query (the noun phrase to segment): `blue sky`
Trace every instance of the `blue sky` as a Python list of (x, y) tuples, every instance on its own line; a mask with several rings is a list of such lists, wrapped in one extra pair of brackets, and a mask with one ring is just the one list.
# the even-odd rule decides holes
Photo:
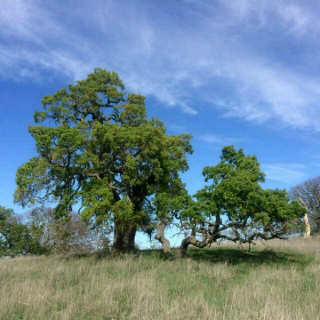
[(191, 194), (204, 185), (201, 173), (203, 166), (217, 164), (222, 146), (233, 144), (238, 148), (242, 147), (246, 153), (256, 154), (267, 176), (266, 187), (288, 188), (320, 173), (320, 88), (319, 84), (320, 68), (320, 4), (316, 1), (265, 0), (102, 0), (87, 1), (83, 0), (46, 1), (28, 0), (2, 0), (0, 15), (0, 150), (0, 205), (13, 208), (18, 212), (24, 211), (13, 204), (13, 194), (15, 187), (15, 175), (17, 168), (35, 154), (35, 145), (27, 131), (27, 126), (33, 123), (33, 112), (41, 108), (40, 102), (43, 96), (85, 77), (97, 66), (119, 73), (127, 89), (146, 96), (148, 115), (157, 117), (164, 121), (170, 134), (192, 133), (194, 153), (189, 159), (190, 169), (183, 177)]

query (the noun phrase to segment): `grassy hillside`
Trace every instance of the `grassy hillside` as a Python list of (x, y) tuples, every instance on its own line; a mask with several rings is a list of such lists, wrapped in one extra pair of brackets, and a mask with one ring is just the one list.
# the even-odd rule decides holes
[(273, 320), (320, 319), (320, 239), (296, 239), (285, 242), (275, 241), (269, 243), (267, 248), (260, 244), (253, 248), (250, 253), (240, 251), (237, 246), (228, 245), (220, 246), (205, 250), (190, 250), (187, 258), (183, 259), (163, 260), (159, 251), (145, 251), (136, 256), (130, 256), (119, 259), (90, 257), (80, 258), (52, 257), (28, 257), (9, 260), (0, 260), (0, 319), (31, 319), (87, 320), (94, 319), (204, 319), (268, 319)]

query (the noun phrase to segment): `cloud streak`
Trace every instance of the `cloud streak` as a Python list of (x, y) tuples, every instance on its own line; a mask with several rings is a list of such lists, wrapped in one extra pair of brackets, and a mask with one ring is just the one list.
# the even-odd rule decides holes
[(265, 172), (267, 180), (271, 180), (284, 183), (290, 186), (292, 186), (303, 181), (306, 177), (306, 168), (304, 165), (298, 164), (279, 163), (275, 163), (273, 164), (262, 164), (262, 170)]
[(233, 144), (239, 141), (239, 139), (227, 137), (220, 135), (215, 135), (207, 134), (199, 137), (201, 140), (210, 144), (229, 145)]
[(104, 67), (118, 72), (130, 90), (153, 96), (160, 102), (169, 107), (178, 107), (187, 114), (195, 115), (207, 108), (218, 108), (225, 116), (242, 118), (255, 123), (262, 123), (275, 120), (288, 126), (318, 130), (320, 122), (318, 76), (313, 70), (320, 62), (315, 59), (312, 64), (309, 58), (315, 50), (320, 50), (320, 45), (316, 37), (320, 30), (317, 16), (320, 8), (316, 4), (309, 6), (297, 1), (271, 1), (235, 0), (231, 5), (229, 1), (175, 1), (153, 2), (138, 0), (133, 3), (122, 0), (95, 1), (94, 6), (85, 1), (78, 1), (76, 7), (73, 1), (65, 1), (63, 6), (53, 2), (44, 4), (39, 1), (12, 0), (3, 2), (0, 14), (0, 75), (5, 78), (12, 78), (19, 81), (53, 81), (57, 76), (73, 81), (83, 78), (96, 67)]

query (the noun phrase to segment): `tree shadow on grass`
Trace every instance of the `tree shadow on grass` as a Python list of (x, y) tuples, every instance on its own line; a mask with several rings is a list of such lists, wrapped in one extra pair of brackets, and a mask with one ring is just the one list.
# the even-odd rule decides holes
[[(298, 268), (304, 269), (306, 267), (315, 260), (315, 256), (312, 254), (302, 254), (291, 250), (287, 251), (273, 250), (272, 249), (262, 250), (243, 251), (237, 248), (204, 248), (206, 249), (189, 248), (185, 257), (192, 260), (200, 262), (217, 263), (224, 263), (232, 265), (239, 265), (244, 264), (253, 266), (268, 265), (294, 265)], [(177, 249), (172, 249), (173, 257), (168, 257), (164, 255), (161, 249), (147, 249), (139, 252), (138, 256), (142, 256), (152, 258), (164, 260), (177, 260)]]
[(213, 249), (191, 249), (187, 251), (187, 256), (193, 260), (198, 261), (205, 261), (213, 263), (225, 263), (233, 265), (246, 264), (259, 266), (260, 265), (272, 264), (273, 265), (285, 265), (292, 264), (298, 267), (303, 269), (315, 260), (315, 256), (311, 254), (302, 254), (297, 252), (291, 251), (286, 252), (280, 251), (276, 251), (271, 249), (260, 251), (255, 250), (251, 252), (243, 251), (239, 249), (233, 248), (215, 248)]
[[(189, 248), (185, 257), (181, 261), (185, 259), (190, 259), (194, 261), (213, 263), (220, 263), (232, 265), (249, 265), (255, 267), (263, 265), (270, 265), (274, 266), (285, 265), (293, 265), (297, 268), (302, 270), (315, 261), (316, 258), (314, 254), (304, 254), (291, 250), (286, 251), (269, 248), (266, 250), (260, 250), (254, 249), (250, 252), (241, 250), (238, 248), (222, 248), (217, 247), (213, 248), (207, 248), (201, 249), (193, 248)], [(162, 249), (145, 249), (133, 254), (119, 255), (115, 256), (109, 252), (104, 254), (98, 253), (86, 255), (74, 255), (67, 257), (63, 257), (66, 259), (85, 259), (94, 257), (97, 260), (126, 258), (130, 256), (135, 259), (141, 257), (158, 260), (180, 260), (177, 256), (177, 249), (173, 248), (172, 251), (172, 256), (168, 257), (163, 253)]]

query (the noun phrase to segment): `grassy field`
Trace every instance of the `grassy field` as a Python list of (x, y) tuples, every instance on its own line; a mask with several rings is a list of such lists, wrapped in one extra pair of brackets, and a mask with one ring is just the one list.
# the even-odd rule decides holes
[(268, 243), (269, 247), (258, 245), (249, 252), (242, 252), (237, 246), (223, 245), (204, 250), (189, 250), (187, 259), (164, 260), (159, 251), (143, 251), (139, 255), (120, 258), (107, 258), (89, 257), (77, 258), (55, 257), (30, 257), (0, 260), (0, 320), (23, 319), (37, 320), (54, 319), (64, 320), (71, 319), (157, 319), (161, 320), (170, 319), (268, 319), (273, 320), (320, 319), (320, 238), (311, 240), (297, 239), (283, 242), (275, 241)]

